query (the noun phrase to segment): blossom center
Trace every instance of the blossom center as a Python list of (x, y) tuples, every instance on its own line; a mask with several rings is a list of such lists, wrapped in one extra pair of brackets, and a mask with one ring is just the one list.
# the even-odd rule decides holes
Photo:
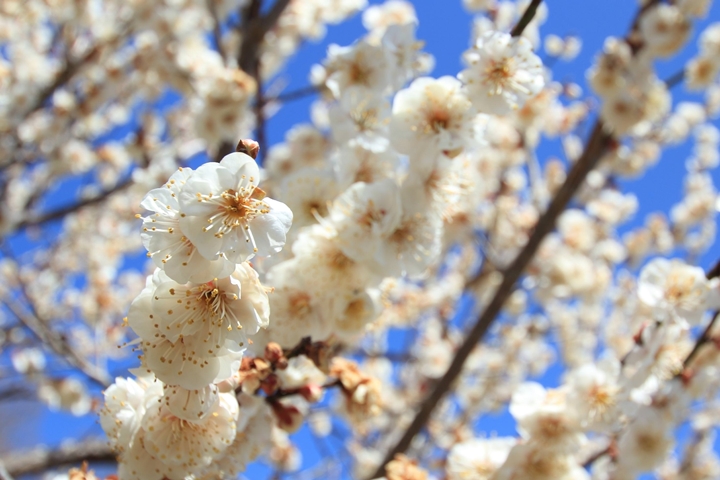
[(490, 90), (490, 94), (496, 95), (501, 93), (503, 88), (505, 88), (514, 74), (513, 63), (513, 58), (506, 58), (499, 61), (490, 61), (489, 64), (485, 70), (485, 83), (489, 83), (496, 88)]
[(298, 292), (289, 297), (289, 304), (292, 311), (302, 317), (307, 316), (311, 312), (310, 297), (307, 293), (303, 292)]

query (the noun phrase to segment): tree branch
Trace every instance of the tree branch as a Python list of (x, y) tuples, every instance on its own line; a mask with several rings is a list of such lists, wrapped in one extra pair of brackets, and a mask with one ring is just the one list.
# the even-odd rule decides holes
[(319, 87), (314, 85), (309, 85), (311, 86), (304, 87), (294, 90), (276, 95), (276, 96), (264, 98), (263, 102), (266, 104), (277, 102), (281, 103), (290, 101), (302, 98), (313, 95), (319, 92)]
[(670, 89), (679, 84), (684, 80), (685, 76), (685, 70), (683, 69), (677, 72), (666, 79), (664, 81), (666, 88)]
[(542, 2), (542, 0), (532, 0), (528, 6), (520, 19), (511, 32), (511, 36), (516, 37), (521, 36), (525, 28), (527, 27), (534, 17), (538, 8)]
[(116, 463), (116, 457), (105, 439), (93, 438), (75, 444), (63, 445), (54, 450), (44, 447), (40, 447), (24, 452), (16, 452), (0, 458), (0, 463), (4, 464), (7, 471), (10, 475), (18, 477), (24, 475), (44, 472), (51, 469), (80, 464), (84, 461), (100, 463)]
[(413, 421), (396, 445), (390, 450), (372, 478), (383, 476), (385, 466), (396, 454), (405, 452), (413, 439), (422, 429), (437, 405), (459, 375), (466, 360), (477, 344), (483, 337), (499, 313), (504, 303), (511, 293), (514, 285), (534, 256), (542, 241), (554, 228), (556, 221), (583, 182), (587, 175), (598, 163), (611, 137), (605, 132), (602, 123), (598, 120), (594, 127), (583, 154), (568, 175), (566, 180), (559, 190), (546, 211), (539, 220), (528, 242), (504, 273), (503, 280), (492, 299), (474, 325), (456, 354), (449, 368), (422, 404)]
[[(48, 346), (52, 351), (88, 377), (92, 381), (104, 388), (110, 385), (111, 381), (107, 373), (81, 357), (77, 353), (64, 336), (48, 326), (48, 322), (41, 318), (34, 306), (32, 299), (19, 272), (16, 277), (21, 293), (27, 299), (29, 312), (25, 312), (19, 303), (5, 295), (0, 298), (0, 303), (4, 304), (22, 324), (32, 332), (43, 344)], [(7, 257), (14, 260), (12, 254), (8, 249), (3, 249)]]
[[(272, 7), (264, 16), (260, 15), (261, 0), (252, 0), (243, 12), (243, 21), (240, 27), (243, 35), (241, 47), (237, 59), (239, 68), (255, 79), (257, 84), (257, 92), (255, 112), (257, 120), (256, 131), (256, 138), (261, 147), (261, 153), (265, 145), (264, 118), (261, 110), (264, 104), (262, 88), (262, 82), (260, 78), (260, 48), (267, 33), (273, 28), (291, 0), (276, 0)], [(218, 148), (215, 158), (218, 163), (225, 156), (234, 151), (234, 144), (224, 140)]]
[(50, 221), (62, 218), (69, 214), (88, 206), (94, 205), (103, 201), (113, 194), (126, 189), (134, 183), (131, 176), (122, 182), (96, 196), (83, 200), (75, 204), (28, 218), (19, 223), (9, 230), (8, 234), (31, 226), (41, 225)]

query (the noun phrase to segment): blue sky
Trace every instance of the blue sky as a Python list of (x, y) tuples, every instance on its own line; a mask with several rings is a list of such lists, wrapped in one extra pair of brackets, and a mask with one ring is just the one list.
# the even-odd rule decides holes
[[(581, 35), (583, 42), (582, 52), (572, 63), (556, 62), (552, 70), (556, 80), (572, 80), (585, 87), (585, 73), (608, 35), (624, 36), (637, 9), (638, 2), (633, 0), (553, 0), (548, 2), (549, 8), (548, 20), (541, 28), (541, 34), (554, 33), (560, 35), (572, 34)], [(461, 0), (420, 0), (414, 2), (419, 20), (418, 38), (426, 42), (425, 50), (435, 55), (436, 65), (432, 76), (455, 75), (462, 68), (460, 57), (469, 44), (472, 17), (463, 9)], [(685, 171), (684, 163), (691, 149), (686, 145), (666, 150), (658, 165), (650, 170), (641, 179), (621, 182), (622, 189), (636, 193), (640, 203), (640, 209), (628, 228), (641, 224), (647, 213), (658, 209), (666, 211), (681, 198)], [(19, 446), (31, 446), (38, 440), (52, 445), (66, 439), (90, 433), (101, 434), (94, 417), (78, 419), (70, 415), (51, 413), (40, 407), (26, 406), (22, 412), (23, 417), (36, 419), (17, 431), (13, 440)], [(286, 92), (307, 86), (310, 66), (323, 60), (328, 44), (348, 45), (364, 33), (359, 15), (342, 24), (329, 27), (326, 39), (320, 43), (305, 43), (279, 76), (289, 83)], [(268, 122), (268, 137), (270, 144), (281, 142), (287, 130), (297, 123), (308, 121), (311, 98), (305, 98), (286, 105)], [(696, 25), (693, 38), (678, 59), (658, 63), (659, 76), (664, 79), (679, 70), (685, 60), (697, 50), (695, 40), (702, 27), (712, 21), (720, 21), (720, 3), (716, 2), (708, 18)], [(337, 452), (338, 442), (332, 439), (324, 441), (324, 447), (318, 447), (304, 428), (295, 438), (302, 449), (305, 467), (320, 461), (320, 450), (326, 448), (331, 452)], [(502, 435), (513, 434), (514, 426), (507, 414), (484, 417), (478, 424), (479, 429), (488, 434), (495, 431)], [(262, 479), (270, 477), (271, 470), (261, 464), (247, 471), (247, 478)], [(549, 142), (538, 151), (542, 160), (552, 155), (561, 156), (557, 142)], [(690, 95), (679, 86), (673, 90), (675, 101), (698, 99), (698, 95)], [(559, 369), (554, 369), (541, 380), (554, 387), (559, 377)], [(718, 257), (717, 244), (702, 260), (704, 267)], [(10, 412), (0, 408), (0, 424), (4, 424)], [(720, 184), (720, 174), (714, 172), (715, 183)]]

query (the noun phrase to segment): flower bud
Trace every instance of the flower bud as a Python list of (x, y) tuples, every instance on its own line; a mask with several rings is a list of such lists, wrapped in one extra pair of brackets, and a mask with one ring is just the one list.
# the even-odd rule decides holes
[(238, 152), (246, 154), (252, 158), (256, 159), (258, 155), (260, 146), (258, 142), (250, 139), (241, 139), (237, 145), (236, 150)]
[(317, 402), (321, 400), (323, 395), (323, 389), (321, 386), (314, 384), (309, 384), (299, 388), (298, 392), (303, 398), (309, 402), (313, 403)]

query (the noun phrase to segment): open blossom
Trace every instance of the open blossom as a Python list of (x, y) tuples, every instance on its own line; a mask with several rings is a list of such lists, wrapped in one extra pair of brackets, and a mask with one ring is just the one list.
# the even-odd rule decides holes
[(104, 391), (105, 402), (104, 406), (100, 413), (100, 423), (115, 451), (119, 453), (131, 448), (141, 425), (142, 420), (148, 407), (162, 395), (162, 384), (158, 382), (147, 382), (141, 379), (137, 381), (132, 378), (117, 378), (113, 384)]
[(412, 3), (402, 0), (388, 0), (382, 4), (369, 6), (363, 13), (362, 20), (364, 27), (379, 36), (389, 27), (393, 25), (397, 25), (416, 24), (418, 20)]
[(617, 134), (624, 134), (631, 133), (633, 129), (648, 123), (657, 121), (667, 114), (671, 105), (671, 97), (664, 82), (651, 75), (637, 79), (626, 85), (618, 92), (605, 100), (602, 108), (601, 115), (607, 127), (611, 129)]
[(194, 172), (189, 168), (181, 168), (174, 173), (163, 187), (151, 190), (142, 201), (141, 206), (155, 213), (144, 218), (141, 236), (143, 243), (156, 266), (163, 269), (168, 276), (181, 283), (189, 281), (202, 282), (213, 278), (227, 276), (234, 268), (234, 264), (223, 255), (218, 255), (208, 258), (202, 256), (194, 245), (181, 230), (180, 223), (181, 214), (178, 195), (181, 189)]
[(536, 444), (520, 443), (512, 448), (505, 463), (493, 476), (493, 480), (511, 480), (522, 479), (545, 480), (590, 480), (590, 476), (586, 471), (571, 454), (556, 454), (549, 452), (541, 445)]
[(643, 409), (620, 437), (618, 443), (618, 450), (619, 454), (618, 463), (619, 469), (635, 474), (657, 468), (674, 443), (671, 430), (672, 424), (669, 417), (660, 410), (651, 407)]
[(529, 98), (539, 93), (545, 83), (542, 62), (532, 51), (532, 44), (526, 39), (522, 37), (515, 38), (504, 32), (489, 31), (481, 36), (472, 50), (465, 53), (465, 60), (470, 66), (459, 74), (459, 78), (467, 85), (469, 97), (479, 112), (502, 115), (522, 107)]
[(149, 408), (143, 421), (144, 439), (144, 446), (150, 454), (164, 464), (183, 470), (186, 474), (196, 472), (208, 465), (233, 443), (236, 433), (236, 422), (239, 406), (234, 394), (230, 393), (221, 393), (210, 415), (196, 421), (191, 421), (175, 416), (166, 404), (158, 403)]
[(626, 41), (612, 37), (608, 37), (605, 41), (603, 53), (598, 58), (595, 64), (588, 72), (588, 79), (591, 86), (597, 94), (606, 97), (617, 95), (625, 86), (627, 82), (625, 75), (627, 71), (632, 63), (632, 50)]
[(437, 155), (444, 151), (454, 151), (465, 146), (473, 133), (470, 119), (474, 116), (472, 105), (458, 80), (452, 77), (447, 76), (437, 79), (424, 77), (414, 80), (409, 87), (398, 92), (394, 98), (390, 127), (391, 141), (397, 151), (432, 163)]
[(582, 424), (589, 425), (595, 428), (613, 426), (608, 424), (615, 416), (619, 407), (621, 389), (618, 383), (620, 372), (620, 363), (611, 357), (598, 362), (585, 364), (569, 373), (566, 383), (569, 387), (567, 398), (568, 407), (576, 412), (577, 417)]
[(640, 19), (640, 31), (647, 48), (652, 54), (663, 57), (667, 57), (675, 53), (682, 47), (690, 33), (691, 25), (689, 21), (677, 6), (666, 4), (657, 4), (649, 9)]
[(355, 143), (374, 152), (383, 152), (389, 149), (389, 141), (387, 137), (387, 127), (390, 114), (390, 105), (387, 100), (379, 96), (362, 95), (356, 92), (345, 95), (341, 101), (331, 106), (328, 112), (333, 139), (341, 146), (350, 142)]
[(392, 78), (391, 60), (387, 49), (362, 41), (350, 47), (343, 47), (336, 45), (331, 45), (328, 50), (328, 60), (325, 67), (327, 72), (326, 84), (337, 99), (350, 94), (360, 94), (367, 97), (382, 95), (391, 82)]
[(505, 437), (501, 438), (474, 438), (454, 445), (449, 453), (446, 468), (448, 480), (490, 480), (492, 476), (505, 462), (511, 449), (518, 441), (514, 438)]
[[(246, 323), (248, 331), (255, 331), (265, 322), (255, 305), (262, 311), (265, 307), (262, 300), (253, 304), (253, 290), (249, 290), (247, 303), (239, 297), (243, 277), (210, 282), (199, 285), (181, 285), (171, 281), (161, 270), (147, 279), (146, 287), (132, 303), (127, 318), (128, 324), (142, 340), (143, 358), (145, 364), (163, 382), (192, 390), (203, 388), (216, 380), (229, 377), (232, 373), (233, 365), (239, 361), (246, 347), (247, 339), (240, 318)], [(254, 284), (251, 278), (247, 285)]]
[(303, 168), (286, 176), (278, 193), (282, 194), (281, 198), (293, 212), (293, 228), (291, 235), (296, 234), (303, 227), (317, 223), (319, 217), (328, 216), (328, 205), (337, 195), (339, 188), (331, 172), (310, 168)]
[(680, 260), (670, 260), (662, 258), (656, 258), (644, 267), (640, 274), (638, 285), (638, 296), (640, 300), (652, 308), (659, 315), (659, 319), (663, 319), (668, 315), (677, 320), (683, 320), (695, 325), (709, 307), (707, 303), (711, 298), (708, 282), (702, 269), (686, 264)]
[(426, 208), (422, 190), (416, 189), (411, 184), (411, 188), (403, 188), (402, 193), (402, 207), (403, 213), (397, 226), (378, 246), (374, 259), (377, 270), (387, 276), (407, 275), (416, 277), (422, 275), (429, 266), (439, 258), (443, 228), (442, 218), (438, 213)]
[(358, 262), (371, 258), (376, 246), (380, 243), (396, 229), (401, 219), (402, 211), (399, 189), (396, 183), (389, 179), (385, 179), (372, 184), (360, 182), (353, 185), (336, 199), (330, 210), (330, 217), (337, 229), (340, 248), (349, 256)]
[(193, 422), (200, 421), (208, 416), (215, 409), (220, 397), (217, 386), (212, 383), (201, 389), (191, 390), (185, 389), (179, 386), (165, 385), (163, 391), (163, 396), (161, 400), (175, 417)]
[(181, 214), (180, 225), (182, 230), (203, 256), (212, 259), (221, 254), (234, 263), (245, 261), (256, 255), (269, 256), (280, 251), (284, 245), (292, 220), (292, 213), (285, 204), (265, 197), (264, 193), (258, 186), (260, 174), (257, 164), (250, 156), (236, 152), (226, 156), (218, 163), (207, 163), (198, 168), (186, 182), (179, 194)]
[[(258, 329), (266, 327), (269, 322), (267, 294), (258, 280), (257, 274), (246, 262), (238, 265), (232, 276), (199, 284), (190, 283), (182, 284), (169, 280), (159, 271), (156, 277), (151, 294), (150, 310), (131, 311), (129, 322), (134, 326), (143, 321), (151, 322), (153, 326), (165, 332), (165, 337), (172, 342), (193, 337), (208, 344), (208, 349), (215, 353), (216, 349), (215, 345), (224, 345), (227, 339), (237, 344), (244, 342), (246, 335), (256, 334)], [(142, 337), (146, 337), (142, 328), (136, 331)], [(145, 320), (142, 314), (147, 314), (147, 318), (153, 320)], [(138, 297), (138, 303), (144, 301)]]
[(518, 429), (523, 437), (539, 444), (546, 450), (561, 453), (573, 453), (584, 443), (585, 437), (576, 418), (572, 414), (566, 402), (566, 396), (564, 391), (556, 390), (547, 390), (539, 384), (534, 382), (525, 382), (519, 386), (513, 395), (510, 405), (510, 412), (518, 423)]

